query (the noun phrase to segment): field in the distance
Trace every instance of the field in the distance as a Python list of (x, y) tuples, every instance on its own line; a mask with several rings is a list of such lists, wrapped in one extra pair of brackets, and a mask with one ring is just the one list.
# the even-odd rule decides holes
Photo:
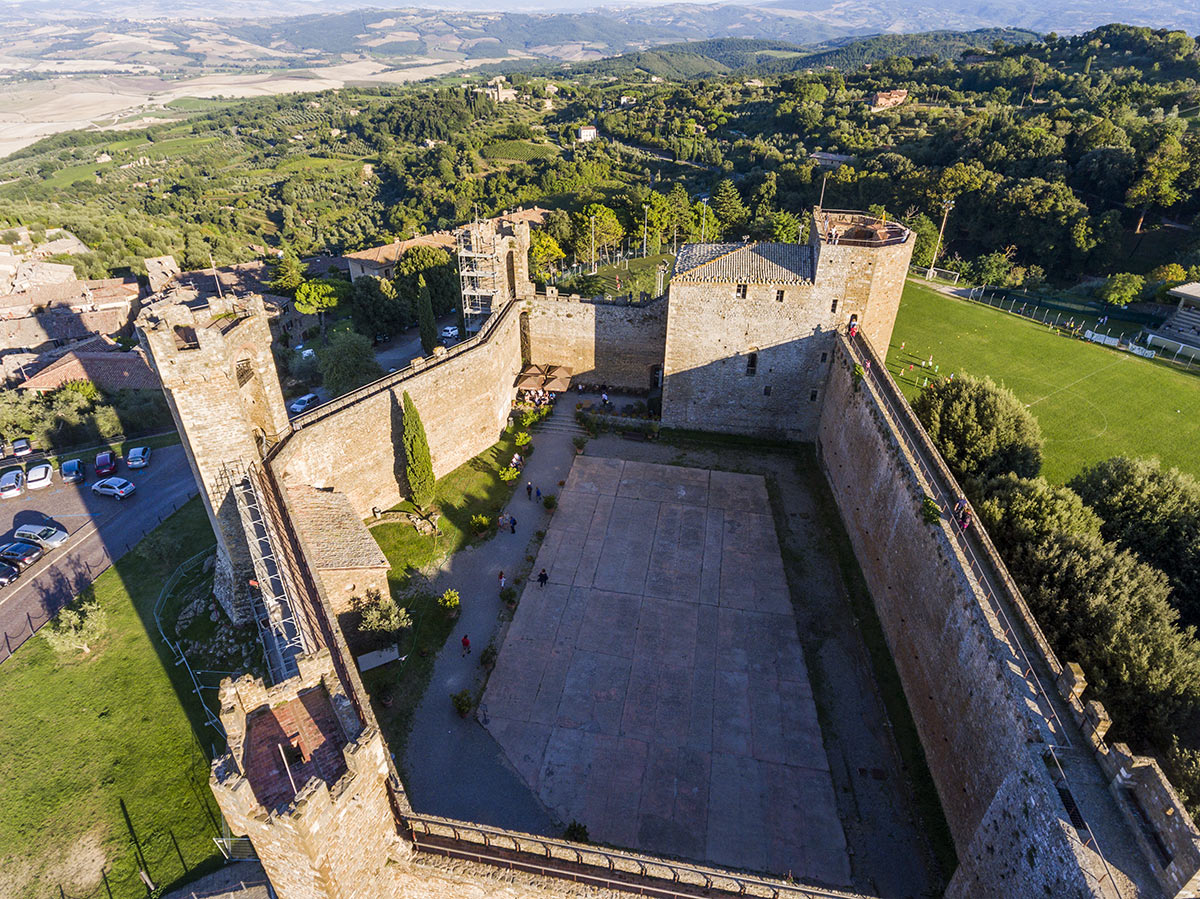
[(1038, 419), (1045, 439), (1043, 474), (1053, 482), (1065, 482), (1087, 465), (1115, 455), (1157, 456), (1166, 464), (1200, 477), (1200, 459), (1194, 445), (1200, 416), (1200, 375), (1185, 373), (1165, 363), (1144, 360), (1130, 354), (1056, 334), (1046, 326), (986, 306), (949, 297), (910, 281), (906, 286), (886, 363), (910, 401), (919, 393), (924, 377), (933, 377), (932, 369), (922, 369), (920, 362), (932, 356), (940, 377), (959, 372), (988, 376), (1012, 389)]

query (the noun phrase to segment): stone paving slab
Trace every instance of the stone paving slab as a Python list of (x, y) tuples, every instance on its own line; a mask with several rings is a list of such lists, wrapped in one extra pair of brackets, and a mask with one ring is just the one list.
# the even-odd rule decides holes
[(489, 729), (522, 779), (563, 821), (580, 820), (595, 840), (656, 853), (842, 885), (851, 880), (847, 852), (763, 478), (754, 476), (581, 456), (575, 460), (534, 567), (549, 572), (549, 585), (527, 584), (483, 699)]

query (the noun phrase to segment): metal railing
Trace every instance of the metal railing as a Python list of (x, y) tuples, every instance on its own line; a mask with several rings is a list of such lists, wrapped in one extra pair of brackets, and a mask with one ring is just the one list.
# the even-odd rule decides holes
[(862, 895), (693, 865), (601, 847), (431, 816), (406, 815), (404, 821), (418, 850), (639, 895), (678, 899), (718, 893), (773, 899), (859, 899)]
[[(951, 508), (955, 497), (965, 496), (934, 444), (868, 340), (861, 334), (854, 338), (842, 337), (842, 343), (851, 359), (862, 366), (895, 425), (893, 431), (904, 446), (929, 490), (940, 496), (944, 508)], [(1023, 675), (1045, 707), (1042, 714), (1049, 731), (1063, 741), (1061, 746), (1047, 741), (1046, 751), (1068, 793), (1069, 781), (1055, 750), (1073, 748), (1069, 736), (1020, 639), (1020, 632), (1013, 626), (1000, 599), (992, 589), (989, 576), (971, 545), (972, 539), (978, 539), (991, 559), (1000, 558), (985, 531), (978, 525), (973, 536), (952, 525), (949, 530), (979, 585), (980, 590), (1002, 627), (1010, 645), (1026, 666)], [(1019, 607), (1027, 634), (1036, 643), (1046, 665), (1055, 674), (1062, 671), (1062, 666), (1001, 561), (999, 569), (994, 563), (991, 577), (998, 578), (1009, 594), (1008, 601)], [(1106, 895), (1116, 893), (1115, 879), (1093, 831), (1081, 813), (1086, 837), (1079, 842), (1097, 855), (1105, 872), (1104, 878), (1096, 878), (1086, 867), (1082, 869)]]

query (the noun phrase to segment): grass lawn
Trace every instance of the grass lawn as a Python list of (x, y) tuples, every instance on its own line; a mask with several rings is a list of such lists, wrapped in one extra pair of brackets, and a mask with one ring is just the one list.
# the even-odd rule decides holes
[[(186, 674), (163, 657), (151, 613), (163, 580), (176, 561), (155, 564), (134, 551), (94, 581), (94, 594), (108, 613), (108, 632), (86, 657), (60, 658), (43, 639), (32, 639), (0, 667), (0, 778), (6, 789), (0, 818), (0, 894), (7, 899), (42, 899), (57, 894), (60, 883), (68, 895), (104, 896), (100, 868), (105, 867), (114, 899), (145, 897), (135, 864), (130, 833), (121, 807), (123, 801), (155, 885), (171, 884), (184, 873), (172, 836), (189, 868), (215, 862), (216, 808), (207, 787), (209, 751), (219, 735), (203, 726), (198, 700), (187, 691)], [(181, 547), (200, 547), (213, 541), (203, 506), (194, 498), (161, 526)]]
[[(504, 433), (497, 444), (437, 481), (435, 502), (442, 514), (439, 523), (441, 537), (422, 536), (406, 523), (386, 523), (373, 528), (372, 532), (393, 567), (389, 577), (393, 592), (409, 610), (414, 626), (402, 636), (401, 654), (407, 653), (408, 659), (363, 673), (363, 678), (385, 737), (399, 764), (405, 758), (405, 745), (413, 714), (428, 684), (436, 656), (454, 625), (437, 603), (437, 596), (423, 592), (409, 592), (411, 569), (421, 569), (474, 542), (483, 542), (496, 532), (494, 526), (483, 539), (476, 537), (470, 522), (473, 515), (485, 515), (494, 521), (521, 481), (503, 482), (497, 471), (506, 466), (516, 450), (516, 431)], [(405, 502), (395, 508), (413, 512), (412, 504)], [(526, 456), (532, 444), (520, 450)]]
[(910, 281), (906, 286), (886, 363), (910, 400), (918, 394), (924, 377), (932, 374), (919, 365), (932, 354), (940, 378), (958, 371), (988, 376), (1012, 389), (1038, 419), (1045, 439), (1043, 474), (1054, 483), (1066, 482), (1086, 465), (1117, 455), (1158, 456), (1164, 463), (1200, 477), (1200, 461), (1194, 446), (1195, 423), (1200, 417), (1200, 377), (1177, 369), (1168, 363), (1142, 359), (1123, 352), (1058, 335), (1046, 326), (978, 304), (952, 298)]
[[(656, 270), (659, 264), (665, 261), (671, 267), (675, 257), (669, 253), (631, 259), (626, 262), (598, 266), (597, 274), (601, 281), (603, 291), (608, 294), (625, 294), (631, 291), (635, 294), (644, 291), (655, 296), (656, 278)], [(664, 287), (668, 279), (664, 279)], [(618, 288), (618, 277), (620, 284)]]

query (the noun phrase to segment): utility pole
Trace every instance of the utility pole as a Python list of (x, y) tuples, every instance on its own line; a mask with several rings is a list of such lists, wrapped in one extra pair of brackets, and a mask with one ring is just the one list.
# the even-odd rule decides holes
[(824, 209), (824, 200), (826, 185), (828, 177), (827, 171), (823, 176), (822, 186), (819, 200), (818, 207)]
[(702, 243), (706, 242), (706, 231), (708, 207), (708, 199), (707, 197), (702, 200), (703, 209), (702, 210)]
[(595, 230), (595, 216), (594, 214), (590, 216), (591, 230), (591, 252), (592, 274), (596, 274), (597, 270), (596, 263)]
[(937, 257), (943, 237), (949, 211), (953, 209), (955, 204), (952, 200), (948, 200), (943, 203), (944, 213), (935, 248), (927, 274), (927, 279), (932, 279), (934, 273), (934, 269)]
[(643, 258), (647, 256), (648, 217), (648, 210), (649, 206), (647, 202), (643, 204), (644, 216), (643, 239)]

